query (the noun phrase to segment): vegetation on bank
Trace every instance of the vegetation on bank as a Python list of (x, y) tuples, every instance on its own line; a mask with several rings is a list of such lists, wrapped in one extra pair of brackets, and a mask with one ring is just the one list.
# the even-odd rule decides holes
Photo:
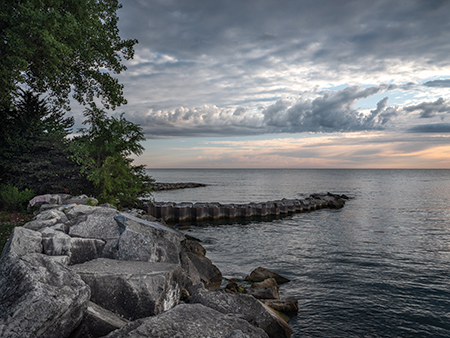
[[(1, 37), (0, 58), (0, 178), (1, 244), (12, 228), (26, 220), (26, 204), (33, 196), (51, 193), (85, 194), (96, 197), (100, 203), (109, 203), (115, 205), (135, 205), (141, 198), (150, 197), (153, 179), (146, 174), (143, 166), (133, 165), (131, 156), (140, 156), (144, 150), (141, 143), (144, 139), (142, 128), (126, 119), (123, 114), (112, 116), (103, 109), (114, 109), (126, 103), (123, 93), (123, 87), (114, 76), (127, 69), (121, 60), (133, 58), (136, 39), (123, 40), (119, 35), (117, 10), (122, 7), (117, 0), (56, 0), (52, 1), (12, 0), (0, 2), (0, 33)], [(85, 127), (77, 131), (72, 130), (75, 122), (73, 117), (66, 117), (66, 112), (70, 110), (69, 94), (84, 107)]]

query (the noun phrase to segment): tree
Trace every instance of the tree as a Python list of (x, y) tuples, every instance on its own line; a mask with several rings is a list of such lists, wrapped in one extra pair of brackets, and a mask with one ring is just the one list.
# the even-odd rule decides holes
[(33, 92), (47, 93), (55, 105), (69, 109), (69, 94), (73, 89), (73, 97), (81, 104), (95, 105), (95, 97), (100, 98), (107, 109), (127, 103), (123, 95), (123, 86), (109, 72), (118, 74), (127, 68), (121, 63), (122, 58), (129, 59), (134, 55), (133, 47), (137, 40), (123, 40), (119, 37), (117, 24), (118, 18), (116, 11), (122, 7), (116, 0), (5, 0), (0, 3), (0, 106), (8, 108), (13, 104), (19, 85), (27, 85)]
[(73, 139), (72, 149), (74, 153), (73, 159), (82, 166), (82, 172), (94, 186), (94, 194), (100, 201), (116, 205), (119, 200), (121, 204), (134, 205), (140, 197), (146, 197), (150, 196), (153, 179), (146, 174), (143, 166), (132, 166), (133, 159), (128, 156), (135, 155), (141, 155), (144, 149), (140, 142), (145, 140), (141, 127), (125, 119), (123, 112), (119, 118), (109, 117), (104, 111), (95, 107), (86, 109), (84, 114), (87, 119), (82, 123), (89, 124), (89, 128), (84, 128), (79, 131), (83, 134)]
[(80, 178), (81, 167), (74, 163), (70, 158), (68, 135), (71, 131), (74, 123), (73, 117), (64, 118), (64, 112), (48, 105), (45, 99), (41, 99), (39, 95), (31, 92), (21, 90), (19, 98), (14, 102), (11, 109), (4, 109), (0, 111), (0, 131), (1, 135), (0, 150), (0, 184), (9, 184), (21, 190), (30, 189), (37, 194), (65, 192), (77, 193), (88, 190), (91, 184), (86, 179)]

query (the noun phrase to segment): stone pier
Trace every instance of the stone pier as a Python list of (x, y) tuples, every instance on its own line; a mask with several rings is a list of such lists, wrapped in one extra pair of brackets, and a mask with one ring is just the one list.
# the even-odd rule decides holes
[(154, 202), (148, 205), (148, 213), (156, 218), (160, 218), (167, 222), (173, 222), (180, 223), (208, 221), (208, 220), (253, 218), (276, 217), (281, 215), (285, 215), (312, 211), (324, 208), (337, 209), (342, 208), (348, 198), (347, 196), (329, 193), (325, 194), (313, 194), (304, 199), (285, 199), (265, 202), (261, 203), (235, 204), (207, 203), (193, 203), (185, 202), (181, 203), (167, 202)]

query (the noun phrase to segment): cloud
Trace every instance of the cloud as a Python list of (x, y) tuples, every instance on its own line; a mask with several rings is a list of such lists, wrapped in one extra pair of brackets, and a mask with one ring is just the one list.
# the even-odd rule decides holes
[(429, 124), (417, 125), (408, 129), (409, 132), (416, 133), (450, 133), (450, 123), (435, 123), (433, 124)]
[(439, 115), (446, 114), (450, 113), (450, 104), (441, 97), (434, 102), (423, 102), (419, 104), (415, 105), (408, 106), (403, 108), (404, 111), (409, 112), (420, 111), (419, 118), (431, 118)]
[(388, 96), (381, 99), (374, 110), (366, 112), (354, 107), (358, 101), (386, 91), (389, 87), (384, 85), (365, 88), (352, 86), (336, 91), (323, 91), (315, 93), (306, 92), (298, 98), (285, 98), (277, 100), (273, 103), (257, 110), (252, 110), (246, 107), (238, 107), (234, 109), (228, 109), (205, 105), (198, 108), (190, 108), (180, 107), (174, 110), (149, 110), (145, 113), (139, 112), (127, 115), (132, 121), (141, 125), (148, 138), (172, 137), (215, 136), (240, 136), (279, 133), (300, 133), (304, 132), (325, 133), (337, 133), (367, 130), (384, 130), (393, 117), (397, 116), (397, 108), (388, 106)]
[(118, 77), (125, 86), (125, 94), (129, 103), (127, 110), (132, 111), (137, 109), (174, 110), (181, 106), (191, 108), (205, 105), (233, 109), (239, 106), (255, 108), (259, 105), (288, 97), (296, 97), (302, 90), (311, 90), (317, 86), (323, 88), (344, 83), (355, 85), (372, 85), (376, 83), (388, 83), (393, 80), (398, 83), (420, 82), (432, 76), (443, 76), (442, 69), (450, 65), (448, 40), (450, 3), (445, 1), (426, 2), (415, 0), (400, 3), (387, 0), (357, 2), (349, 0), (339, 1), (279, 1), (265, 0), (233, 1), (180, 0), (160, 1), (128, 0), (119, 12), (120, 33), (123, 37), (139, 39), (135, 59), (128, 62), (128, 71)]
[(422, 84), (425, 85), (423, 86), (430, 87), (445, 88), (449, 88), (450, 86), (450, 79), (445, 79), (447, 80), (438, 80), (428, 81)]
[(386, 89), (384, 86), (376, 86), (363, 89), (358, 86), (352, 86), (336, 92), (326, 91), (320, 96), (314, 99), (300, 99), (287, 109), (283, 104), (277, 104), (270, 107), (263, 111), (264, 121), (267, 126), (273, 126), (278, 127), (278, 132), (328, 132), (326, 133), (381, 129), (396, 113), (396, 109), (387, 107), (387, 97), (378, 102), (376, 109), (371, 111), (369, 115), (364, 115), (354, 107), (355, 103), (362, 99), (372, 96)]

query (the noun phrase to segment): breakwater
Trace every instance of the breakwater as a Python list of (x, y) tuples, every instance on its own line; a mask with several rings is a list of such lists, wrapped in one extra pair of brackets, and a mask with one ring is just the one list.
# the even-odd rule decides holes
[(171, 190), (178, 189), (195, 188), (199, 187), (203, 187), (207, 186), (205, 184), (189, 182), (187, 183), (168, 183), (156, 182), (152, 184), (152, 190), (155, 191)]
[(180, 223), (210, 220), (229, 219), (263, 217), (271, 217), (296, 213), (307, 212), (325, 208), (337, 209), (343, 207), (348, 197), (344, 195), (340, 195), (329, 193), (325, 194), (313, 194), (304, 199), (286, 199), (271, 201), (260, 203), (234, 204), (208, 203), (193, 203), (185, 202), (181, 203), (167, 202), (153, 202), (148, 205), (148, 214), (154, 217), (162, 219), (167, 222), (176, 222)]

